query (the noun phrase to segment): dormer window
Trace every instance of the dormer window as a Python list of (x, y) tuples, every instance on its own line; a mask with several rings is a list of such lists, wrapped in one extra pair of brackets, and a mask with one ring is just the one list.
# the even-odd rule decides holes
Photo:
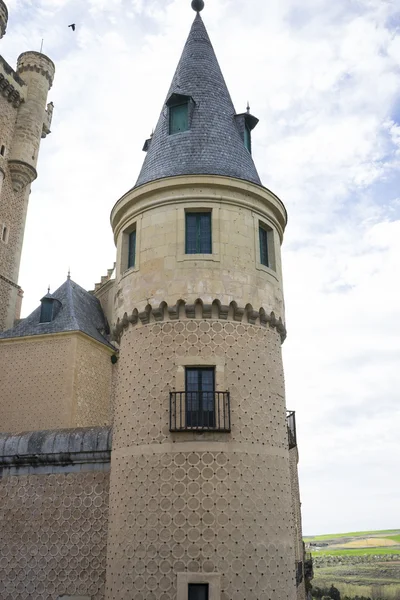
[(247, 123), (245, 123), (244, 136), (244, 144), (247, 150), (251, 153), (251, 131)]
[(251, 132), (255, 128), (259, 121), (257, 118), (250, 114), (248, 106), (248, 112), (236, 115), (235, 116), (236, 123), (243, 140), (245, 147), (250, 154), (252, 153)]
[(47, 323), (52, 321), (53, 319), (54, 298), (46, 298), (46, 297), (41, 300), (41, 304), (40, 323)]
[(192, 110), (194, 103), (191, 97), (189, 96), (177, 94), (173, 94), (166, 103), (169, 113), (169, 134), (171, 135), (187, 131), (190, 129), (190, 123)]

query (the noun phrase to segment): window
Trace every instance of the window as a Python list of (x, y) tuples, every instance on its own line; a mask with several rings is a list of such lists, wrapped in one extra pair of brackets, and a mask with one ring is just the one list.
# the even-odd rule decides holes
[(260, 225), (259, 228), (260, 255), (260, 263), (268, 267), (270, 266), (269, 257), (268, 241), (269, 233), (264, 227)]
[(209, 584), (189, 584), (188, 589), (188, 600), (209, 600)]
[(136, 252), (136, 229), (129, 233), (128, 248), (128, 260), (127, 269), (131, 268), (135, 266)]
[(187, 102), (178, 105), (170, 106), (169, 111), (169, 116), (170, 120), (169, 127), (169, 133), (173, 134), (181, 132), (188, 130), (189, 126), (188, 103)]
[(54, 303), (53, 299), (49, 298), (43, 298), (41, 302), (40, 324), (41, 323), (47, 323), (52, 321), (53, 319), (53, 303)]
[(215, 371), (211, 366), (206, 368), (187, 368), (185, 373), (186, 377), (185, 387), (186, 391), (186, 423), (187, 427), (198, 427), (211, 428), (215, 427)]
[(249, 127), (246, 122), (244, 132), (244, 143), (247, 150), (251, 153), (251, 131)]
[(0, 151), (0, 155), (3, 156), (5, 156), (5, 145), (1, 145)]
[(188, 212), (186, 215), (186, 239), (185, 250), (186, 254), (212, 254), (211, 220), (211, 212), (192, 213)]
[(5, 243), (7, 243), (8, 239), (8, 231), (7, 226), (3, 225), (4, 226), (0, 226), (1, 236), (1, 241)]

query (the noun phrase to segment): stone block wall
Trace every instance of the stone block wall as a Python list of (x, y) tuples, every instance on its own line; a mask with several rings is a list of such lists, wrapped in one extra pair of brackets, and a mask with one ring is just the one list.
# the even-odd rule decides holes
[(72, 332), (68, 334), (59, 334), (24, 338), (4, 339), (0, 341), (0, 430), (10, 432), (72, 427), (106, 426), (111, 422), (111, 388), (112, 366), (110, 358), (112, 350), (79, 333)]
[(108, 514), (110, 435), (109, 431), (98, 429), (55, 432), (42, 432), (38, 435), (27, 434), (10, 438), (0, 435), (0, 599), (5, 600), (53, 600), (61, 596), (73, 597), (82, 596), (95, 600), (104, 600)]
[[(179, 576), (183, 573), (219, 579), (222, 600), (295, 600), (295, 564), (288, 448), (280, 341), (278, 332), (263, 327), (229, 321), (187, 319), (127, 328), (122, 335), (117, 386), (110, 491), (110, 526), (106, 600), (173, 600), (177, 597)], [(216, 390), (231, 392), (231, 433), (195, 432), (170, 433), (169, 428), (169, 391), (182, 390), (184, 383), (184, 367), (191, 366), (216, 366)]]

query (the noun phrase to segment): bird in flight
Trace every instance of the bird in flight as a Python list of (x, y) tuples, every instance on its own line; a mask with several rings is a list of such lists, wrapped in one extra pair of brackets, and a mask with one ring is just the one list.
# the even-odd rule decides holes
[(74, 31), (75, 31), (76, 27), (76, 24), (71, 24), (67, 26), (73, 29), (71, 30)]

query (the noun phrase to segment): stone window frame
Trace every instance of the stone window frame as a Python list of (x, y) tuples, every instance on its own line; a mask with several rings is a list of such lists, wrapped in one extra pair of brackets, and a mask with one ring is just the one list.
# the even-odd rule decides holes
[[(220, 207), (210, 202), (205, 202), (200, 200), (184, 204), (176, 209), (177, 217), (177, 262), (192, 261), (209, 261), (220, 262), (221, 258), (220, 229)], [(212, 254), (186, 254), (186, 212), (211, 212), (211, 230), (212, 250)]]
[[(140, 267), (140, 258), (141, 236), (141, 225), (142, 215), (140, 215), (132, 221), (124, 228), (121, 237), (120, 260), (120, 268), (121, 276), (123, 277), (131, 273), (139, 271)], [(129, 236), (135, 229), (136, 231), (135, 265), (128, 268)]]
[(177, 600), (188, 600), (188, 588), (189, 584), (209, 584), (209, 600), (221, 600), (221, 573), (207, 573), (203, 572), (197, 573), (185, 572), (183, 573), (177, 573)]
[[(277, 238), (277, 234), (273, 225), (269, 220), (256, 214), (253, 214), (254, 225), (253, 229), (254, 233), (255, 261), (255, 266), (257, 270), (263, 271), (278, 280), (278, 277), (276, 267), (276, 256), (275, 245)], [(271, 266), (267, 266), (261, 263), (259, 228), (261, 227), (268, 231), (268, 254)]]
[(223, 392), (228, 391), (226, 388), (226, 377), (225, 368), (226, 364), (225, 357), (214, 356), (205, 358), (198, 356), (187, 356), (185, 357), (177, 357), (176, 361), (175, 380), (175, 391), (180, 392), (185, 391), (185, 375), (187, 367), (200, 368), (208, 367), (210, 368), (214, 368), (215, 372), (215, 391)]

